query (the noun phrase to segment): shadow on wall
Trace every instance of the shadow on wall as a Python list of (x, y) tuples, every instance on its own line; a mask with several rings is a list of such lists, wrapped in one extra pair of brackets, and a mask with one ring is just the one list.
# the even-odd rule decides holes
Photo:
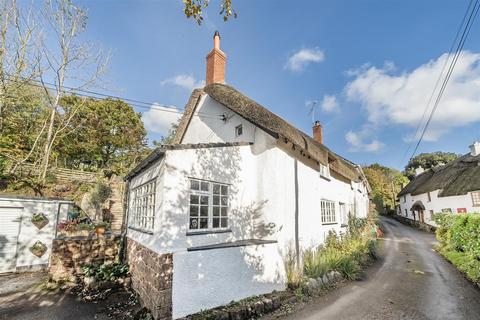
[[(229, 147), (227, 148), (203, 148), (194, 150), (194, 158), (189, 160), (190, 168), (179, 172), (174, 163), (169, 166), (165, 166), (166, 173), (164, 183), (165, 194), (175, 194), (175, 199), (168, 203), (162, 203), (165, 209), (162, 218), (162, 227), (155, 236), (156, 246), (165, 247), (183, 248), (198, 245), (215, 244), (240, 240), (259, 239), (274, 237), (276, 230), (276, 225), (265, 221), (265, 209), (269, 200), (254, 201), (244, 204), (245, 190), (239, 189), (243, 182), (241, 177), (242, 173), (242, 166), (250, 165), (243, 160), (240, 151), (242, 147)], [(190, 189), (188, 177), (192, 177), (229, 184), (228, 197), (229, 201), (228, 226), (233, 232), (227, 233), (185, 237), (189, 224), (189, 206)], [(263, 246), (250, 246), (246, 249), (236, 249), (242, 253), (244, 262), (252, 277), (252, 281), (262, 276), (265, 271), (264, 267)], [(198, 268), (190, 271), (196, 272), (199, 278), (204, 266), (211, 261), (202, 261), (204, 254), (197, 254), (196, 264)], [(274, 277), (278, 280), (282, 278), (282, 273), (278, 272)], [(180, 177), (178, 181), (169, 181), (169, 177)], [(226, 249), (210, 250), (218, 252)], [(282, 253), (277, 250), (278, 256)], [(168, 201), (161, 198), (160, 201)], [(234, 206), (229, 205), (234, 202)]]

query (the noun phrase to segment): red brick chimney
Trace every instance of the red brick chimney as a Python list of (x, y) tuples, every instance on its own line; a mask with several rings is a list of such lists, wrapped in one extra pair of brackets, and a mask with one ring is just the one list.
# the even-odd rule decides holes
[(320, 143), (323, 144), (323, 136), (322, 127), (319, 121), (315, 121), (314, 125), (312, 129), (313, 133), (313, 139)]
[(210, 53), (206, 57), (207, 62), (206, 75), (206, 84), (217, 83), (225, 83), (225, 77), (226, 55), (224, 52), (220, 50), (220, 35), (218, 31), (215, 31), (214, 38), (214, 47)]

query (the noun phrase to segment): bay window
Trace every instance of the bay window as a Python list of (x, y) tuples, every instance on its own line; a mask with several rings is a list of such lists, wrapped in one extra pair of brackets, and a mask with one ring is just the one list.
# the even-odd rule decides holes
[(155, 221), (155, 197), (156, 183), (155, 181), (151, 181), (137, 187), (133, 189), (131, 194), (133, 198), (132, 201), (131, 216), (129, 226), (137, 228), (144, 230), (153, 230)]

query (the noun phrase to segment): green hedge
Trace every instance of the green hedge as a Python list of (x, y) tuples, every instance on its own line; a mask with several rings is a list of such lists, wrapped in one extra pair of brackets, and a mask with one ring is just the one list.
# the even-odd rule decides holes
[(439, 252), (443, 255), (459, 269), (463, 272), (472, 280), (476, 282), (480, 282), (480, 214), (474, 213), (456, 215), (450, 214), (439, 214), (434, 215), (434, 220), (439, 226), (436, 233), (437, 239), (440, 243)]

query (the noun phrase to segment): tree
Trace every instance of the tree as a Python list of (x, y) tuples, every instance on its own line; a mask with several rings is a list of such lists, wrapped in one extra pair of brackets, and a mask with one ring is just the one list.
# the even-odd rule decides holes
[(175, 122), (177, 123), (172, 123), (172, 124), (168, 131), (166, 136), (162, 136), (160, 140), (158, 141), (154, 140), (153, 143), (154, 146), (166, 145), (167, 144), (172, 144), (174, 140), (179, 124), (179, 121)]
[[(39, 64), (42, 69), (40, 76), (40, 81), (47, 97), (46, 103), (50, 112), (46, 134), (39, 178), (44, 182), (48, 169), (53, 147), (58, 136), (70, 127), (70, 122), (83, 104), (77, 104), (70, 108), (60, 108), (59, 103), (65, 92), (65, 81), (69, 80), (76, 84), (72, 91), (93, 85), (103, 72), (108, 60), (104, 58), (101, 51), (94, 49), (92, 44), (81, 41), (80, 36), (86, 27), (87, 16), (85, 10), (75, 5), (69, 0), (46, 0), (43, 12), (45, 27), (56, 46), (47, 46), (45, 40), (42, 44), (41, 49), (44, 62)], [(44, 78), (53, 78), (53, 87), (48, 85)]]
[[(184, 6), (183, 12), (188, 18), (192, 18), (200, 25), (203, 21), (203, 10), (207, 8), (209, 4), (209, 0), (183, 0)], [(226, 21), (232, 16), (237, 19), (237, 14), (232, 6), (232, 0), (221, 0), (220, 9), (220, 13), (223, 17), (224, 21)]]
[(384, 211), (385, 205), (393, 209), (394, 207), (396, 197), (408, 180), (400, 171), (380, 165), (376, 163), (362, 168), (372, 189), (373, 202), (376, 207), (377, 211), (382, 212)]
[(416, 156), (409, 161), (405, 168), (404, 174), (411, 180), (415, 177), (415, 169), (421, 167), (426, 170), (440, 165), (445, 164), (459, 157), (456, 153), (446, 152), (437, 151), (432, 153), (422, 153)]
[(0, 2), (0, 135), (2, 134), (4, 121), (7, 117), (6, 113), (14, 107), (17, 94), (30, 84), (30, 80), (38, 76), (38, 52), (35, 44), (40, 35), (38, 25), (31, 10), (27, 10), (22, 12), (18, 9), (16, 0), (4, 0)]
[(100, 100), (90, 99), (85, 100), (77, 96), (63, 97), (60, 103), (62, 108), (71, 109), (77, 108), (77, 104), (81, 106), (71, 120), (65, 134), (59, 137), (55, 156), (69, 167), (75, 167), (88, 166), (106, 170), (118, 174), (124, 173), (141, 156), (146, 144), (146, 131), (141, 120), (141, 114), (136, 112), (130, 105), (121, 100), (108, 98)]

